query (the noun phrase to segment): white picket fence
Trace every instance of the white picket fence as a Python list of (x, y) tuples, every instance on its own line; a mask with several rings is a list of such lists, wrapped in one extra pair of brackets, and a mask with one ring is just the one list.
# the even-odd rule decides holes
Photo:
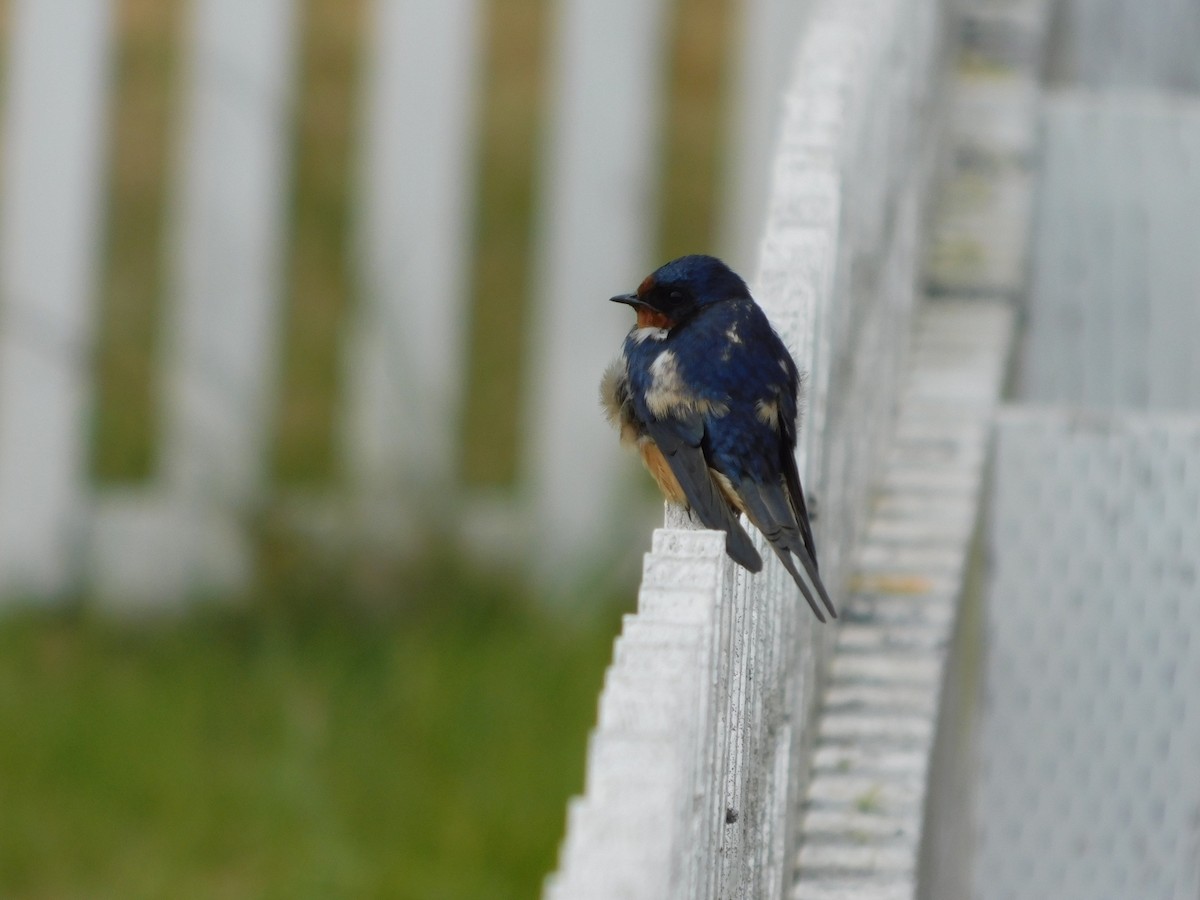
[[(114, 17), (114, 0), (15, 0), (10, 6), (0, 162), (0, 597), (52, 598), (81, 584), (122, 603), (149, 604), (241, 584), (249, 567), (245, 521), (273, 486), (266, 463), (267, 434), (279, 392), (283, 260), (301, 5), (295, 0), (197, 0), (189, 5), (180, 108), (170, 183), (160, 407), (164, 412), (156, 477), (140, 489), (98, 489), (87, 477), (88, 425), (95, 390), (90, 363), (96, 328)], [(480, 98), (482, 6), (475, 0), (375, 0), (370, 4), (355, 161), (353, 279), (363, 288), (343, 348), (346, 388), (338, 428), (338, 465), (354, 519), (394, 531), (420, 515), (424, 498), (455, 489), (451, 467), (465, 373), (466, 278), (475, 195), (475, 125)], [(594, 405), (595, 384), (625, 325), (603, 299), (637, 282), (656, 261), (648, 254), (656, 207), (667, 0), (563, 0), (555, 7), (550, 125), (539, 188), (538, 295), (523, 484), (504, 514), (524, 520), (564, 571), (613, 526), (615, 478), (632, 476)], [(731, 262), (745, 263), (761, 229), (769, 157), (785, 63), (808, 4), (753, 0), (742, 5), (726, 217)]]
[[(645, 565), (637, 613), (626, 618), (600, 700), (599, 723), (589, 742), (586, 793), (571, 802), (559, 868), (546, 885), (548, 898), (782, 898), (793, 882), (799, 813), (814, 736), (814, 707), (837, 629), (817, 626), (782, 568), (772, 561), (761, 576), (751, 576), (726, 558), (719, 533), (691, 531), (683, 515), (668, 509), (667, 527), (656, 531)], [(753, 292), (811, 377), (799, 455), (806, 484), (819, 501), (815, 532), (823, 577), (842, 599), (856, 539), (862, 530), (899, 393), (921, 252), (920, 238), (939, 134), (948, 12), (941, 0), (822, 0), (815, 4), (796, 51), (774, 168), (766, 233)]]

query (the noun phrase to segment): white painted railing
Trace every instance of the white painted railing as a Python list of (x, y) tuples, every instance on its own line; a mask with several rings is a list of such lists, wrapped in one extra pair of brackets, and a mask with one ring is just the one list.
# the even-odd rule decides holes
[[(817, 627), (784, 571), (772, 561), (760, 576), (752, 576), (726, 559), (719, 533), (691, 531), (681, 515), (668, 509), (667, 527), (656, 531), (645, 565), (637, 615), (627, 617), (601, 694), (598, 726), (590, 739), (586, 793), (571, 803), (559, 868), (547, 883), (546, 895), (557, 900), (595, 898), (779, 898), (791, 884), (798, 816), (813, 738), (813, 707), (836, 629)], [(824, 579), (842, 597), (852, 546), (864, 524), (872, 485), (897, 399), (920, 254), (919, 238), (938, 132), (946, 10), (938, 0), (825, 0), (814, 4), (797, 49), (778, 142), (762, 256), (753, 291), (810, 378), (799, 456), (807, 487), (817, 500), (816, 540)]]

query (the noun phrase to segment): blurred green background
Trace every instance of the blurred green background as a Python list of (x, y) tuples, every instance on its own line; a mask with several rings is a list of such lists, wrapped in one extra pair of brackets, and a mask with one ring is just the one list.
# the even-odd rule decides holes
[[(415, 555), (375, 561), (365, 582), (353, 562), (316, 552), (286, 527), (262, 523), (257, 584), (246, 596), (159, 621), (111, 622), (87, 612), (86, 597), (65, 611), (16, 613), (0, 621), (0, 896), (7, 898), (300, 897), (500, 898), (533, 896), (555, 860), (568, 796), (581, 790), (586, 737), (621, 612), (633, 604), (634, 583), (594, 590), (588, 602), (554, 610), (536, 601), (518, 573), (485, 570), (433, 533)], [(91, 470), (101, 484), (137, 483), (153, 473), (156, 455), (156, 371), (163, 292), (164, 237), (188, 5), (180, 0), (114, 0), (115, 38), (102, 312), (95, 358), (98, 385)], [(291, 189), (283, 391), (274, 428), (273, 463), (281, 485), (326, 487), (333, 479), (333, 423), (339, 395), (337, 352), (340, 328), (354, 301), (347, 236), (360, 63), (369, 0), (298, 0), (302, 25)], [(485, 0), (484, 87), (480, 110), (468, 397), (462, 415), (460, 472), (467, 484), (502, 489), (514, 482), (537, 171), (545, 117), (553, 0)], [(735, 15), (733, 0), (671, 0), (669, 51), (662, 62), (670, 91), (663, 109), (661, 207), (657, 259), (712, 248)], [(0, 27), (6, 32), (11, 5), (0, 0)]]

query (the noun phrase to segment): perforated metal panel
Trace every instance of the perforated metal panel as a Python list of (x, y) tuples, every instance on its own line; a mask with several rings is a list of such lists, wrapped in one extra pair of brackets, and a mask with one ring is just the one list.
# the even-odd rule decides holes
[(1044, 105), (1027, 330), (1020, 389), (1021, 397), (1037, 402), (1159, 409), (1200, 409), (1200, 205), (1200, 100), (1155, 94), (1099, 95), (1082, 92), (1052, 96)]
[(1073, 79), (1092, 87), (1105, 88), (1139, 86), (1194, 92), (1200, 91), (1200, 5), (1193, 0), (1065, 0), (1058, 5), (1063, 21), (1058, 33), (1062, 41), (1051, 57), (1058, 77)]
[(990, 556), (978, 843), (975, 871), (976, 897), (990, 898), (1174, 898), (1200, 898), (1200, 417), (1153, 415), (1102, 416), (1052, 411), (1009, 411), (998, 422), (988, 544)]

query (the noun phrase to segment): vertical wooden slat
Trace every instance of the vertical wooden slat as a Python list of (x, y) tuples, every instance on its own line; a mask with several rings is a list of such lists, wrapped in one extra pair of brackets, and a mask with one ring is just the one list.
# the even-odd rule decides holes
[(87, 414), (91, 388), (92, 304), (103, 161), (106, 77), (110, 32), (108, 0), (18, 0), (13, 8), (4, 131), (5, 145), (0, 212), (0, 593), (23, 592), (34, 595), (59, 592), (69, 586), (76, 571), (85, 496)]
[(175, 296), (168, 328), (167, 475), (173, 488), (192, 498), (226, 504), (239, 504), (263, 485), (266, 441), (277, 378), (282, 244), (288, 167), (294, 46), (293, 0), (197, 0), (191, 27), (190, 93), (185, 121), (175, 251)]
[(611, 518), (622, 461), (617, 443), (597, 404), (597, 386), (601, 373), (617, 351), (630, 322), (607, 298), (636, 286), (652, 262), (658, 165), (659, 117), (663, 87), (665, 0), (617, 0), (603, 5), (584, 0), (565, 0), (561, 7), (556, 58), (552, 123), (541, 219), (539, 277), (528, 390), (530, 398), (525, 463), (531, 486), (540, 562), (556, 571), (567, 571), (571, 555), (580, 556)]
[(756, 261), (766, 215), (771, 168), (782, 104), (796, 39), (812, 5), (812, 0), (748, 0), (742, 7), (730, 120), (727, 133), (729, 142), (726, 192), (722, 202), (722, 227), (719, 244), (731, 265), (740, 270), (749, 270)]
[(366, 67), (357, 246), (361, 295), (349, 331), (344, 439), (348, 475), (362, 498), (395, 499), (399, 485), (444, 485), (450, 476), (463, 370), (463, 298), (470, 259), (467, 255), (477, 37), (477, 0), (377, 0), (370, 29), (373, 38)]

